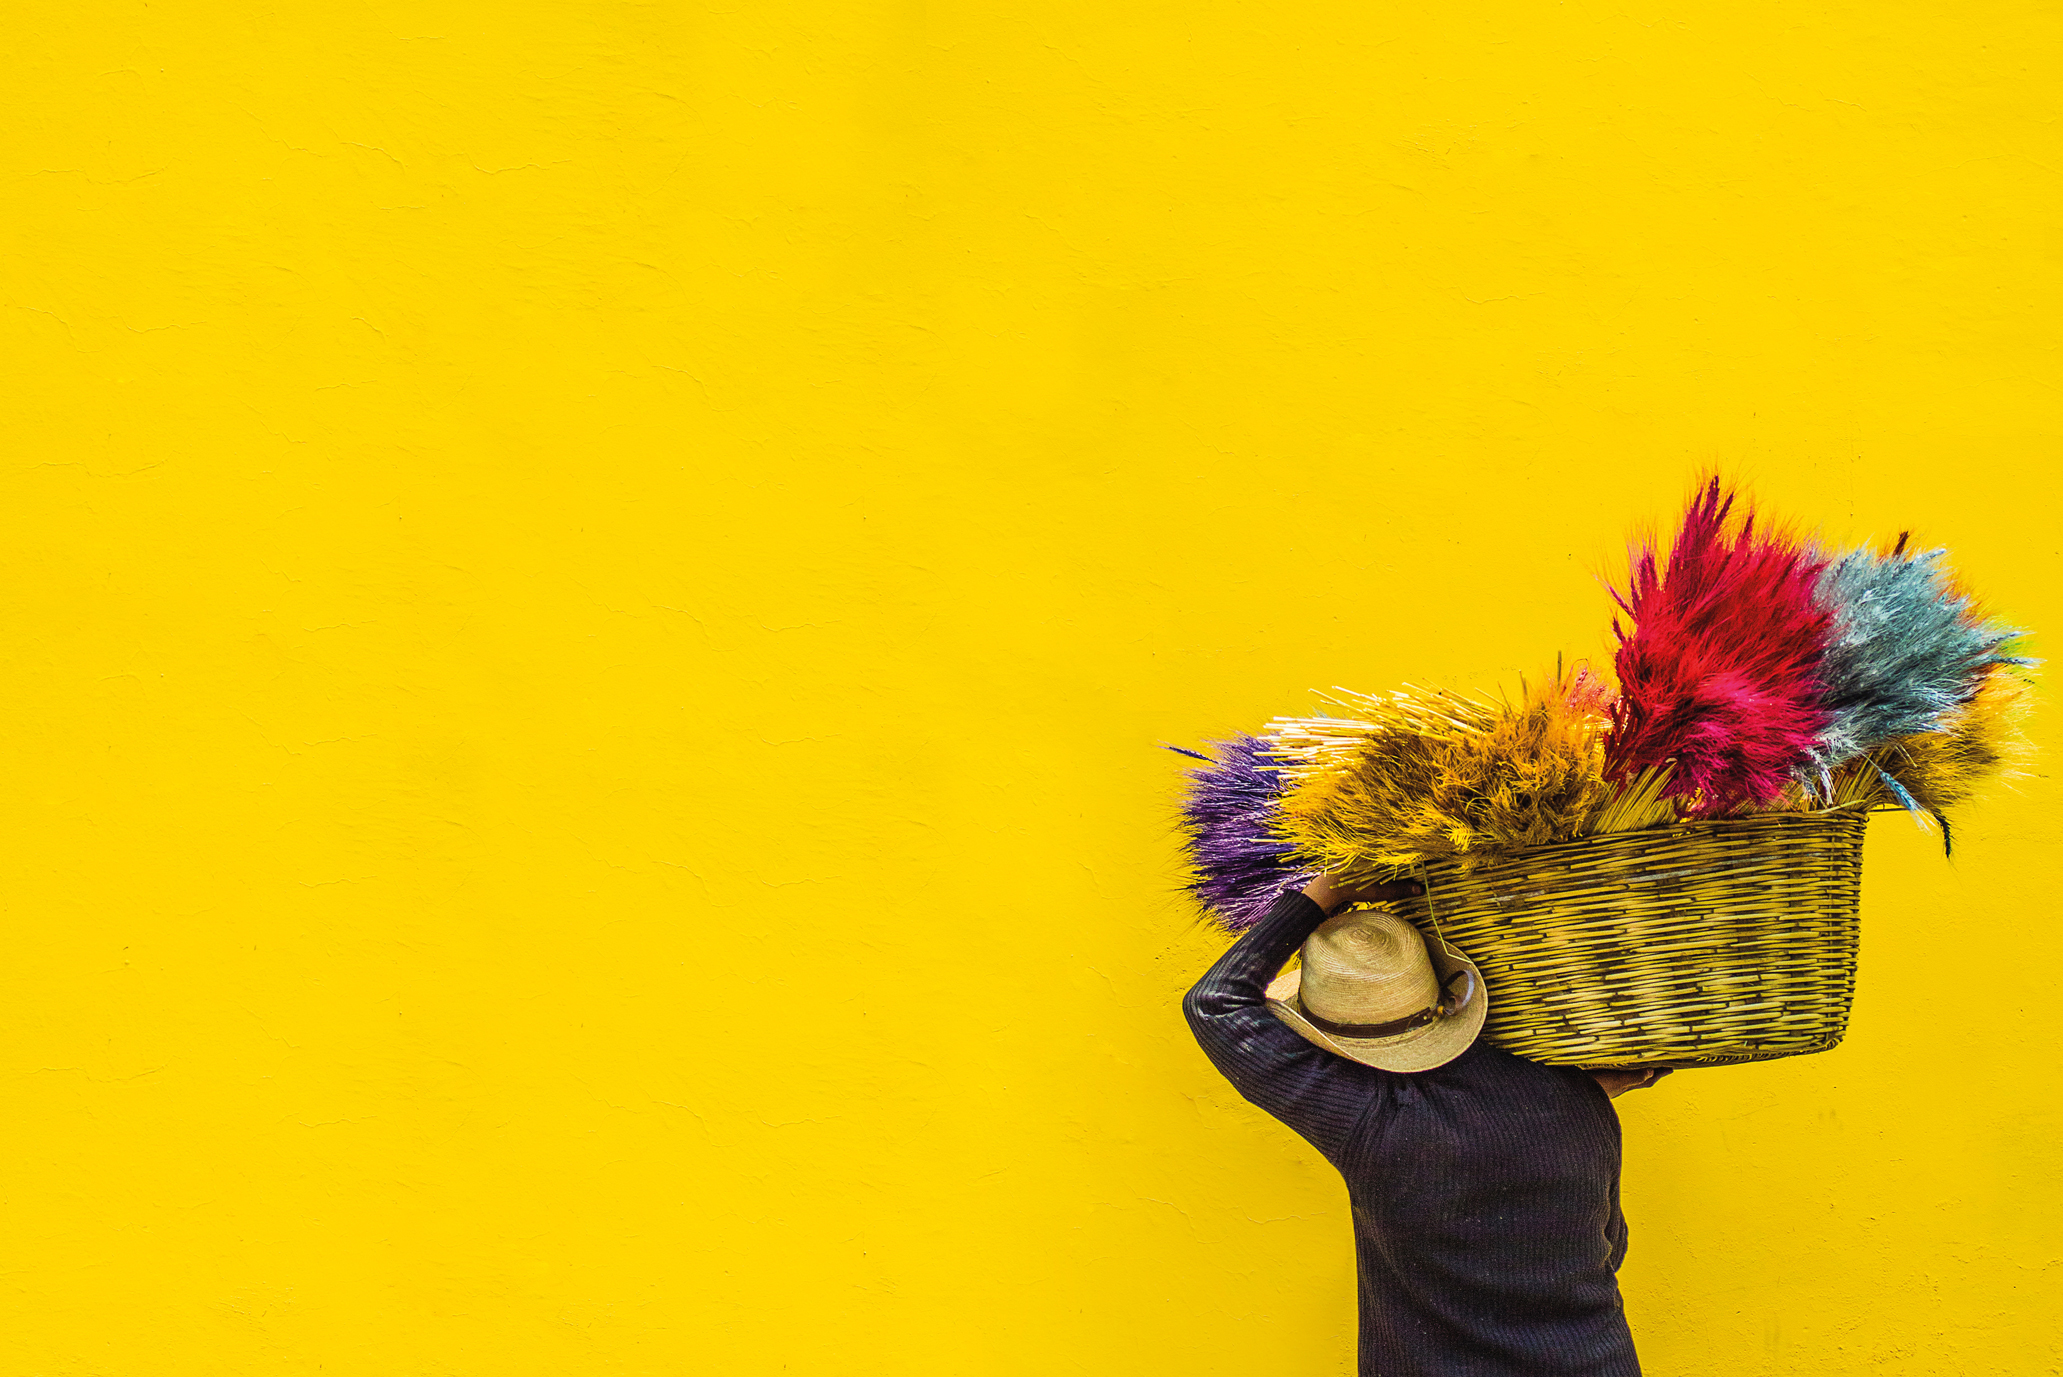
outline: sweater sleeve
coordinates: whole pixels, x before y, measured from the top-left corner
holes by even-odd
[[[1325,915],[1306,895],[1291,890],[1203,976],[1183,1000],[1184,1015],[1205,1054],[1243,1097],[1288,1125],[1335,1163],[1386,1073],[1325,1051],[1293,1031],[1266,1007],[1265,987]]]

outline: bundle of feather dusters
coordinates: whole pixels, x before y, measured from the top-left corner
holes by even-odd
[[[1767,525],[1715,478],[1700,485],[1672,541],[1636,540],[1624,585],[1613,588],[1616,684],[1577,664],[1496,699],[1409,687],[1387,694],[1323,693],[1321,715],[1286,718],[1196,753],[1181,814],[1194,897],[1228,930],[1251,927],[1283,890],[1321,872],[1372,883],[1443,862],[1465,868],[1578,837],[1765,811],[1896,807],[1950,836],[1948,810],[2015,765],[2025,751],[2020,725],[2033,693],[2024,633],[1989,617],[1958,582],[1940,549],[1920,549],[1906,534],[1875,548],[1835,551]]]

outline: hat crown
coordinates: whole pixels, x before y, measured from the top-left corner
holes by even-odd
[[[1319,927],[1303,945],[1300,997],[1305,1008],[1322,1019],[1345,1024],[1376,1024],[1410,1016],[1438,1003],[1440,989],[1423,937],[1411,923],[1393,914],[1363,910],[1336,916]]]

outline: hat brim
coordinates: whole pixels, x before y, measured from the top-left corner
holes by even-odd
[[[1441,938],[1429,938],[1426,943],[1429,959],[1443,983],[1458,970],[1467,972],[1468,999],[1453,1014],[1412,1030],[1386,1038],[1359,1039],[1329,1035],[1311,1024],[1296,1005],[1302,974],[1301,968],[1283,972],[1266,990],[1267,1005],[1277,1017],[1307,1040],[1342,1057],[1384,1070],[1406,1073],[1432,1070],[1459,1057],[1478,1039],[1487,1016],[1489,996],[1476,966]]]

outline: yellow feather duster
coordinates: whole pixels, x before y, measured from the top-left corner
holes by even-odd
[[[1279,720],[1270,728],[1271,748],[1287,765],[1287,785],[1278,825],[1301,861],[1356,882],[1434,861],[1455,860],[1467,866],[1517,850],[1570,839],[1591,829],[1615,791],[1603,778],[1603,750],[1609,719],[1610,691],[1580,666],[1520,692],[1517,700],[1488,701],[1412,688],[1385,696],[1334,693],[1328,700],[1352,716]]]

